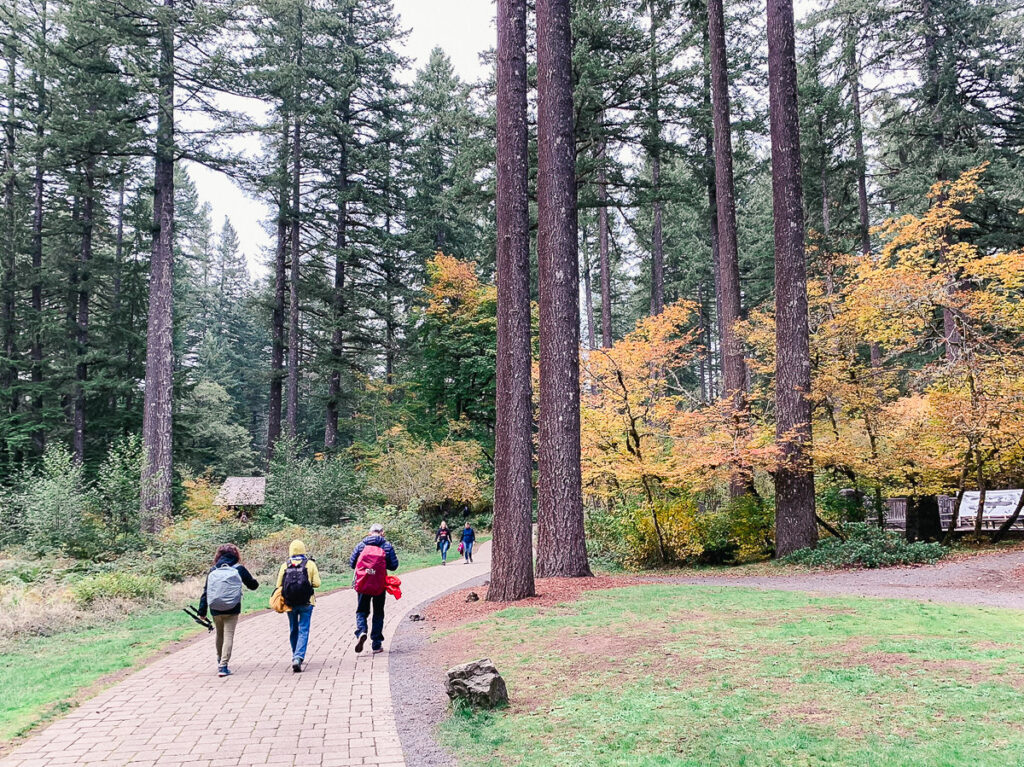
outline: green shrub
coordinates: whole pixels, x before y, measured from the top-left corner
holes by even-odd
[[[716,507],[714,497],[705,498],[701,504],[694,497],[685,495],[658,501],[652,506],[638,498],[628,498],[611,505],[588,508],[585,517],[588,551],[598,563],[633,570],[661,566],[661,548],[666,564],[691,563],[714,564],[764,558],[772,549],[773,508],[754,497],[739,498]]]
[[[362,478],[346,458],[338,455],[302,457],[294,442],[283,440],[277,443],[268,476],[265,507],[262,512],[269,517],[281,516],[303,524],[332,525],[350,521],[356,517],[364,496]]]
[[[930,564],[936,562],[948,553],[948,549],[940,544],[923,542],[907,543],[901,535],[863,523],[849,523],[841,528],[847,536],[846,542],[834,537],[821,541],[816,548],[801,549],[780,560],[781,563],[830,568],[843,568],[854,567],[875,568],[908,564]]]
[[[146,552],[139,570],[156,576],[162,580],[175,582],[203,574],[211,567],[217,547],[225,543],[232,543],[243,547],[255,538],[265,535],[269,532],[268,526],[255,523],[242,523],[235,519],[214,519],[201,517],[181,520],[165,529]]]
[[[70,452],[61,444],[52,444],[46,451],[39,469],[24,476],[17,493],[21,508],[26,543],[39,554],[55,550],[64,551],[75,556],[92,557],[104,548],[106,534],[97,512],[97,499],[93,488],[87,483],[82,466],[75,463]]]
[[[157,577],[121,572],[113,572],[85,578],[72,587],[72,594],[79,605],[86,607],[104,599],[121,599],[135,601],[149,601],[157,598],[162,594],[163,585]]]
[[[139,503],[143,454],[141,439],[137,434],[117,440],[110,448],[106,459],[99,469],[96,484],[96,493],[98,497],[98,511],[107,532],[108,548],[113,551],[121,552],[138,543],[140,526]]]

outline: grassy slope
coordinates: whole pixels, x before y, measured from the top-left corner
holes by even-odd
[[[16,695],[0,695],[0,743],[23,734],[39,724],[68,710],[82,691],[94,685],[107,675],[131,668],[172,642],[194,636],[204,631],[176,607],[149,610],[99,627],[62,633],[51,637],[33,637],[25,640],[23,649],[0,655],[0,690],[17,691]],[[245,613],[257,612],[266,608],[272,590],[265,580],[257,592],[246,591],[243,604]],[[431,553],[402,556],[399,575],[437,563],[437,555]],[[322,591],[347,587],[352,583],[350,574],[323,573]],[[199,601],[197,593],[192,605]]]
[[[492,657],[508,682],[514,706],[498,713],[458,713],[446,724],[445,741],[458,743],[463,765],[563,765],[667,767],[843,765],[847,767],[999,766],[1024,763],[1024,670],[1020,665],[1019,638],[1024,628],[1024,612],[851,598],[817,598],[805,594],[701,587],[647,586],[593,593],[575,604],[549,609],[510,608],[475,626],[458,630],[458,641],[468,655]]]

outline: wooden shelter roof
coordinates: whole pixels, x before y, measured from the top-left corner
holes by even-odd
[[[224,482],[214,501],[215,506],[262,506],[265,502],[266,477],[227,477]]]

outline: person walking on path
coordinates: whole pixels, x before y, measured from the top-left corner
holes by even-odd
[[[442,521],[435,537],[436,542],[442,558],[442,565],[446,565],[446,557],[452,542],[451,532],[448,528],[445,521]]]
[[[372,605],[373,616],[370,637],[374,654],[382,651],[387,571],[396,571],[400,563],[392,544],[384,537],[382,524],[376,523],[371,526],[369,534],[355,548],[350,558],[350,566],[355,572],[354,589],[357,593],[356,624],[355,634],[357,638],[355,649],[357,653],[361,652],[367,639],[367,623]]]
[[[320,575],[315,561],[307,555],[305,544],[300,540],[293,540],[289,547],[289,559],[281,566],[277,581],[277,588],[282,589],[282,597],[290,609],[288,616],[290,631],[290,642],[292,653],[292,668],[295,673],[301,672],[307,651],[312,613],[315,603],[314,590],[321,585]]]
[[[461,534],[461,541],[463,548],[463,552],[465,559],[465,563],[472,563],[472,557],[473,545],[475,541],[475,532],[467,520]]]
[[[259,583],[240,562],[240,552],[235,544],[223,544],[216,550],[213,567],[208,572],[197,613],[205,618],[209,609],[216,631],[215,643],[218,662],[218,677],[225,677],[231,674],[229,664],[232,653],[235,632],[241,611],[243,585],[251,590],[258,589]]]

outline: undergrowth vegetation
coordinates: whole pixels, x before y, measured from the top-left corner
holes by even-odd
[[[348,556],[373,522],[381,522],[402,556],[416,558],[433,550],[432,519],[423,513],[424,499],[414,499],[403,508],[383,503],[380,495],[366,490],[366,474],[344,456],[304,457],[285,442],[271,466],[266,505],[246,520],[214,503],[220,484],[208,476],[182,479],[180,513],[157,535],[143,535],[138,526],[139,441],[132,439],[115,445],[97,476],[89,478],[62,446],[52,446],[41,466],[22,475],[0,495],[0,650],[26,636],[47,636],[108,622],[142,610],[176,607],[197,600],[217,546],[230,541],[240,547],[245,565],[261,580],[272,578],[292,539],[302,538],[325,574],[348,573]]]
[[[899,534],[862,523],[851,523],[842,527],[846,540],[834,537],[821,541],[816,548],[801,549],[782,559],[782,563],[829,568],[861,567],[875,568],[911,564],[930,564],[936,562],[948,553],[948,549],[939,543],[931,542],[908,542]]]

